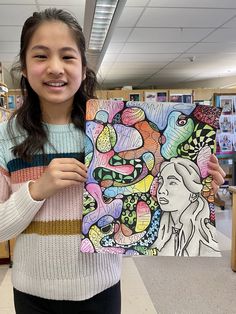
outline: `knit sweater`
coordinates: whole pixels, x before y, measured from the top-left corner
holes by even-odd
[[[84,151],[84,133],[76,128],[73,124],[65,125],[43,125],[48,131],[49,143],[45,145],[46,159],[40,153],[35,155],[32,162],[25,162],[12,154],[11,149],[14,145],[7,131],[7,125],[4,121],[0,126],[0,242],[16,237],[13,259],[12,281],[15,288],[23,292],[48,299],[61,300],[84,300],[110,287],[119,281],[121,272],[121,256],[114,254],[93,254],[80,252],[81,238],[80,232],[81,226],[83,191],[83,184],[64,189],[44,201],[34,201],[30,195],[28,186],[30,181],[38,178],[53,158],[72,157],[80,159]],[[21,142],[24,138],[24,134],[17,132],[17,141]],[[14,120],[13,129],[16,129]]]

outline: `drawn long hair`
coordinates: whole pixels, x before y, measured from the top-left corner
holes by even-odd
[[[195,252],[190,255],[200,255],[200,243],[210,247],[214,250],[218,251],[218,245],[214,238],[212,230],[215,229],[210,224],[210,211],[208,203],[201,193],[203,186],[201,182],[200,172],[196,164],[189,159],[181,158],[171,158],[170,161],[161,163],[160,174],[164,168],[172,163],[177,174],[180,175],[186,188],[192,193],[187,208],[183,209],[180,215],[179,220],[181,227],[179,231],[178,242],[178,247],[175,252],[176,257],[177,256],[189,255],[188,250],[188,248],[192,240],[195,242],[191,245]],[[158,249],[162,250],[171,237],[173,232],[172,227],[174,227],[174,222],[171,216],[171,212],[163,212],[162,214],[157,243]]]

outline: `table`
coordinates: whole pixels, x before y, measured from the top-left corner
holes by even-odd
[[[231,257],[231,267],[233,271],[236,271],[236,186],[229,186],[229,190],[232,194],[232,232]]]

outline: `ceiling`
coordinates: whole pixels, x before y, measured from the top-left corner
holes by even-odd
[[[94,59],[90,52],[88,52],[88,59],[94,68],[98,70],[98,79],[103,89],[131,86],[138,89],[151,88],[216,88],[235,87],[236,83],[236,0],[230,0],[121,0],[124,6],[113,24],[102,53]],[[0,60],[3,64],[5,81],[10,83],[8,70],[19,50],[19,41],[21,28],[25,19],[35,11],[50,7],[56,7],[68,10],[77,17],[81,25],[85,25],[87,30],[92,21],[94,0],[11,0],[0,0]],[[84,30],[87,38],[89,31]]]

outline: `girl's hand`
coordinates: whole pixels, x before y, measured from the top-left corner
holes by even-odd
[[[29,187],[29,191],[31,195],[34,200],[39,201],[47,198],[53,195],[60,190],[70,186],[77,185],[82,183],[86,181],[87,175],[87,169],[85,165],[79,161],[74,158],[56,158],[51,161],[46,169],[43,173],[40,178],[33,182],[30,182]]]
[[[220,166],[217,157],[213,154],[212,154],[208,163],[208,172],[211,176],[212,175],[213,180],[212,182],[212,186],[214,193],[218,193],[217,192],[220,186],[224,183],[226,175],[224,171]]]

